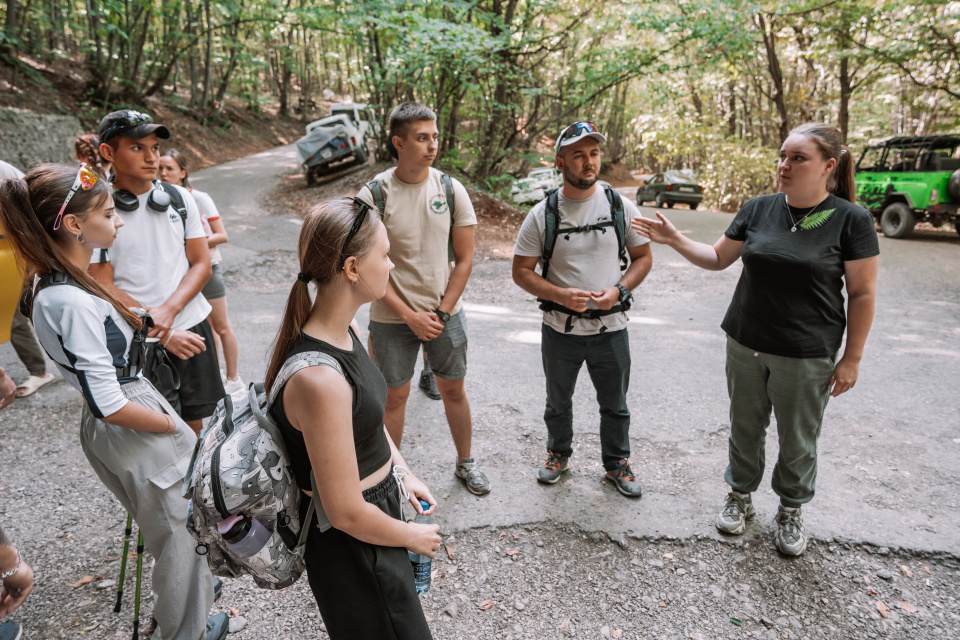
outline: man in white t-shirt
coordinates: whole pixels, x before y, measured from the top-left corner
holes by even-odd
[[[438,151],[438,132],[435,113],[425,106],[410,101],[397,106],[390,115],[390,136],[398,161],[397,167],[381,173],[357,195],[380,211],[390,242],[390,257],[394,264],[385,296],[371,304],[369,329],[373,358],[387,382],[388,392],[383,423],[399,448],[404,428],[406,406],[417,356],[421,346],[429,359],[457,452],[456,474],[473,494],[482,495],[490,492],[490,483],[471,453],[472,419],[464,384],[467,360],[466,320],[460,299],[472,270],[476,215],[465,188],[456,180],[431,167]]]
[[[627,328],[632,292],[645,278],[653,264],[648,241],[631,229],[630,220],[641,215],[631,201],[623,199],[611,188],[597,185],[601,159],[600,143],[607,139],[589,122],[577,122],[562,130],[556,141],[556,165],[564,177],[561,189],[533,207],[523,223],[514,248],[513,277],[517,284],[540,300],[543,317],[541,350],[547,395],[544,417],[548,433],[546,464],[539,471],[538,480],[549,485],[558,482],[573,452],[573,422],[572,397],[580,369],[585,362],[600,405],[600,435],[602,460],[607,476],[624,496],[640,497],[642,490],[629,464],[630,446],[629,438],[630,414],[626,401],[631,363]],[[553,251],[548,247],[547,220],[556,222]],[[541,275],[534,270],[539,263]]]
[[[125,224],[111,250],[95,251],[89,271],[93,277],[113,290],[130,305],[146,308],[156,324],[150,335],[144,374],[164,395],[185,421],[199,434],[202,419],[211,415],[217,403],[225,394],[219,371],[211,328],[206,320],[211,308],[200,293],[211,274],[210,257],[197,203],[185,188],[155,182],[159,163],[159,139],[167,139],[171,136],[165,125],[153,124],[148,115],[124,109],[104,116],[99,128],[100,152],[114,167],[114,204]]]

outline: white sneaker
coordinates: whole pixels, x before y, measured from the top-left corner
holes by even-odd
[[[239,392],[246,392],[247,386],[239,376],[235,379],[231,379],[227,378],[224,384],[224,388],[227,394],[233,395]]]

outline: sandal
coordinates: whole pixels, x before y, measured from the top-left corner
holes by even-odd
[[[55,378],[53,374],[49,372],[41,376],[30,376],[17,386],[15,394],[17,398],[21,398],[29,396],[33,394],[43,386],[53,381]]]

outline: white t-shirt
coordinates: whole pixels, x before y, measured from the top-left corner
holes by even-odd
[[[389,283],[401,300],[415,312],[434,311],[442,300],[452,269],[448,251],[451,223],[451,213],[448,208],[439,169],[430,168],[428,177],[420,184],[407,184],[394,176],[395,169],[391,168],[375,177],[382,182],[386,196],[386,205],[383,220],[390,242],[390,257],[396,268],[390,272]],[[477,218],[467,191],[459,181],[453,178],[454,203],[453,226],[471,226],[477,224]],[[398,324],[403,322],[380,299],[371,304],[370,319],[376,322]],[[376,202],[365,185],[357,196],[374,207]],[[459,299],[451,314],[461,311],[462,303]]]
[[[100,418],[110,415],[124,407],[128,400],[121,391],[116,369],[127,366],[134,330],[109,302],[75,286],[64,284],[45,288],[37,294],[33,304],[33,321],[38,339],[47,353],[54,361],[66,381],[81,393],[94,416]],[[78,372],[73,374],[67,367]]]
[[[563,288],[576,288],[587,291],[596,291],[616,285],[622,277],[616,233],[612,226],[605,228],[605,232],[595,230],[564,235],[558,234],[547,276],[548,282]],[[559,194],[560,229],[589,225],[611,220],[611,210],[603,188],[598,185],[595,194],[583,201],[570,200]],[[545,199],[533,207],[522,224],[514,249],[515,255],[527,257],[542,257],[545,243]],[[625,328],[628,322],[625,314],[617,313],[595,319],[573,318],[571,335],[596,335],[605,326],[607,332]],[[635,205],[626,198],[622,198],[626,229],[626,247],[637,247],[649,242],[630,227],[631,219],[642,216]],[[543,322],[563,334],[569,315],[559,311],[544,312]],[[588,309],[597,309],[593,302],[588,301]],[[543,260],[539,262],[542,272]]]
[[[206,236],[209,237],[213,232],[208,222],[221,218],[219,212],[215,204],[209,194],[195,189],[190,189],[190,192],[197,204],[201,215],[201,220]],[[218,264],[223,260],[218,246],[209,250],[212,264]]]
[[[114,272],[114,284],[145,307],[160,306],[174,294],[190,267],[185,251],[184,228],[180,215],[171,204],[164,214],[148,207],[147,202],[150,191],[139,196],[139,208],[130,212],[117,211],[124,223],[113,245],[102,260],[101,250],[94,250],[91,263],[111,261]],[[172,329],[186,330],[202,322],[211,311],[210,305],[199,292],[176,316]],[[188,213],[186,224],[186,239],[205,238],[198,207],[194,199],[186,189],[176,186],[182,196]]]

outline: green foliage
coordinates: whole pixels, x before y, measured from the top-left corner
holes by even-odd
[[[834,213],[835,209],[828,209],[814,213],[799,222],[798,226],[805,230],[810,230],[823,225],[831,216]]]

